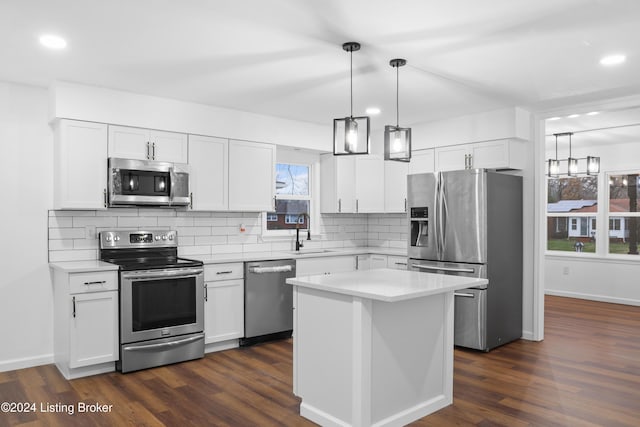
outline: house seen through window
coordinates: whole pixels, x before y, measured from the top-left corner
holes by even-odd
[[[267,230],[282,230],[299,228],[306,230],[309,226],[311,210],[310,171],[310,165],[301,165],[282,163],[276,163],[276,195],[275,212],[267,212],[266,217],[266,225]]]
[[[640,183],[640,173],[636,173],[608,175],[609,187],[609,202],[608,206],[609,226],[608,252],[614,254],[621,254],[638,255],[638,248],[640,219],[638,209],[638,198]]]

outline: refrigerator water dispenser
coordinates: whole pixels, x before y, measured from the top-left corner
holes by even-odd
[[[428,207],[411,207],[411,218],[410,223],[411,227],[410,232],[410,242],[411,246],[422,247],[428,246],[428,226],[429,222],[428,213]]]

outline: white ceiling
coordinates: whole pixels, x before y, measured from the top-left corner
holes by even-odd
[[[360,41],[363,49],[353,54],[354,115],[363,115],[365,107],[376,106],[384,111],[372,120],[372,127],[395,124],[395,70],[388,65],[391,58],[407,58],[408,65],[400,69],[400,126],[516,105],[538,110],[640,93],[640,1],[632,0],[194,0],[0,0],[0,80],[46,86],[58,79],[325,124],[349,114],[349,55],[340,48],[345,41]],[[38,44],[39,35],[52,32],[68,39],[68,49],[50,52]],[[598,64],[601,56],[621,52],[627,55],[627,63],[609,69]]]

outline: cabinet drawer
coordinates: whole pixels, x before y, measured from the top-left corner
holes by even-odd
[[[72,294],[90,292],[113,290],[118,290],[118,285],[117,272],[96,272],[74,273],[69,275],[69,292]]]
[[[243,263],[226,263],[224,264],[213,264],[205,265],[204,270],[204,281],[213,281],[237,279],[242,279],[244,271]]]

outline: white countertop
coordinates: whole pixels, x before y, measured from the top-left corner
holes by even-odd
[[[118,265],[97,260],[87,260],[85,261],[76,261],[56,262],[48,264],[51,268],[70,273],[100,271],[114,271],[118,270]]]
[[[228,253],[209,255],[185,255],[184,257],[203,261],[206,264],[259,261],[290,259],[298,259],[337,256],[344,256],[366,254],[375,254],[406,257],[406,249],[387,248],[375,247],[353,247],[351,248],[302,249],[300,252],[290,251],[256,252],[232,253]]]
[[[324,275],[304,276],[286,279],[286,283],[297,286],[388,302],[393,302],[439,294],[451,291],[487,284],[488,280],[482,279],[411,271],[388,269],[373,269]]]
[[[182,257],[192,259],[199,260],[207,264],[212,264],[274,260],[311,258],[337,256],[344,256],[366,254],[376,254],[406,257],[406,250],[402,249],[374,247],[354,247],[350,248],[304,249],[297,253],[294,251],[289,252],[283,251],[263,252],[226,253],[211,255],[179,255]],[[88,260],[84,261],[74,261],[54,262],[49,264],[51,268],[58,269],[67,272],[78,272],[99,271],[118,270],[117,265],[97,260]]]

